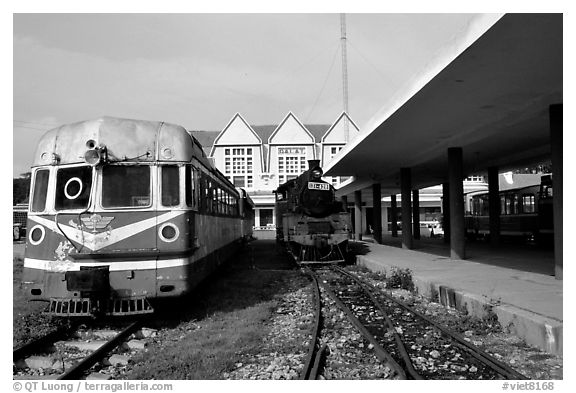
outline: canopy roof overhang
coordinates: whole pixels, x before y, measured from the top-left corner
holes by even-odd
[[[337,156],[324,168],[327,176],[354,176],[354,180],[340,188],[337,195],[346,195],[375,183],[381,183],[383,195],[400,192],[399,168],[412,168],[412,188],[422,188],[446,182],[448,171],[447,148],[460,146],[463,150],[464,175],[479,173],[493,165],[504,170],[545,160],[550,157],[549,105],[562,103],[563,14],[506,14],[480,26],[471,29],[460,45],[456,45],[403,92],[403,96],[385,106]]]

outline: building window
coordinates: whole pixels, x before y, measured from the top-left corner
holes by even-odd
[[[307,167],[306,162],[306,147],[294,147],[290,148],[278,148],[278,173],[279,185],[291,179],[295,178],[306,170]]]
[[[236,187],[243,187],[252,188],[253,186],[253,148],[225,148],[224,167],[224,172]]]
[[[484,176],[476,175],[474,176],[470,176],[465,179],[465,181],[470,182],[484,182]]]
[[[332,186],[336,187],[341,183],[347,179],[349,178],[347,177],[333,176],[326,176],[328,177],[324,177],[325,181],[326,181],[332,184]],[[331,161],[338,152],[340,152],[344,146],[331,146],[330,149],[329,159],[327,162]],[[325,164],[327,163],[323,163],[323,165]]]
[[[233,183],[235,187],[245,187],[246,185],[244,176],[233,176]]]
[[[260,209],[260,223],[259,223],[261,227],[265,227],[273,224],[273,216],[274,210],[272,209]]]

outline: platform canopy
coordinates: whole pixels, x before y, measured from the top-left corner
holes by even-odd
[[[506,14],[482,16],[457,43],[453,43],[414,81],[387,104],[361,129],[361,133],[344,148],[324,169],[327,176],[354,176],[353,180],[341,187],[338,194],[345,195],[374,183],[381,183],[383,195],[399,192],[400,183],[399,178],[400,168],[411,168],[413,188],[422,188],[446,182],[448,171],[447,148],[461,146],[463,150],[465,175],[480,173],[490,166],[497,166],[503,170],[539,162],[550,157],[549,105],[562,103],[563,14]]]

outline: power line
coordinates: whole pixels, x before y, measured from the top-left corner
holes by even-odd
[[[35,125],[51,127],[55,127],[59,125],[55,124],[50,124],[34,122],[18,120],[13,120],[13,122],[18,123],[22,123]]]
[[[383,80],[387,82],[387,80],[386,76],[382,74],[376,66],[368,60],[366,56],[363,55],[355,45],[353,45],[352,41],[348,41],[348,44],[349,42],[351,48],[355,50],[358,55],[369,65],[370,65],[375,71]]]
[[[328,80],[333,68],[337,57],[339,47],[336,47],[336,50],[333,56],[333,58],[329,69],[320,91],[316,98],[308,115],[306,119],[307,123],[309,119],[317,104],[317,103],[325,88]]]
[[[41,131],[46,131],[50,128],[38,128],[28,126],[20,125],[15,125],[16,128],[21,128],[34,130]],[[51,128],[52,126],[49,127]]]

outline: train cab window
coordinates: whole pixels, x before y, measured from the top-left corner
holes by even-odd
[[[127,207],[143,207],[150,206],[151,199],[150,196],[150,167],[144,166],[109,165],[102,168],[102,204],[104,208]]]
[[[86,166],[80,167],[60,168],[57,173],[56,181],[55,206],[56,210],[84,209],[88,207],[89,200],[92,181],[92,167]]]
[[[522,197],[522,212],[525,213],[534,213],[535,211],[535,198],[533,194],[524,194]]]
[[[35,177],[34,184],[33,197],[31,207],[31,211],[36,212],[40,212],[45,210],[47,195],[48,184],[49,176],[49,169],[41,169],[36,172]]]
[[[168,165],[166,166],[162,166],[162,199],[162,206],[176,206],[180,204],[179,187],[179,170],[178,166],[174,165]]]

